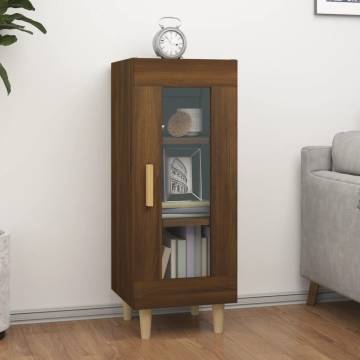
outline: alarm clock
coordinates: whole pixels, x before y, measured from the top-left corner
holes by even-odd
[[[159,20],[159,25],[161,29],[155,34],[153,41],[153,48],[156,55],[166,59],[176,59],[181,58],[185,51],[187,46],[186,38],[183,32],[178,28],[181,26],[181,22],[179,18],[173,17],[164,17]],[[166,27],[164,21],[175,20],[176,24]]]

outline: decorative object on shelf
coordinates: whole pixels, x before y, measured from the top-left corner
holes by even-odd
[[[9,235],[0,230],[0,340],[4,338],[6,330],[9,328],[10,320],[9,297]]]
[[[164,172],[165,170],[164,192],[166,201],[178,200],[202,200],[202,194],[201,163],[201,149],[195,146],[194,147],[164,148]]]
[[[319,15],[347,15],[360,16],[360,0],[315,0],[315,13]]]
[[[8,34],[2,34],[3,29],[7,31],[17,30],[31,34],[34,34],[25,28],[25,26],[17,24],[13,21],[20,21],[25,22],[30,24],[45,34],[46,30],[44,26],[40,23],[33,20],[19,13],[7,14],[8,9],[13,8],[22,8],[26,10],[35,10],[35,9],[29,0],[14,0],[8,1],[0,0],[0,45],[4,46],[8,46],[14,44],[17,40],[17,36]],[[5,85],[8,95],[11,91],[11,87],[9,79],[6,70],[0,62],[0,77],[3,81]]]
[[[168,178],[169,180],[169,193],[174,194],[186,194],[192,191],[191,184],[192,186],[192,170],[191,157],[176,158],[169,158]]]
[[[201,134],[203,129],[202,113],[202,109],[198,108],[181,108],[177,109],[176,113],[171,116],[168,122],[167,129],[169,134],[174,137],[197,136]]]
[[[202,131],[202,109],[198,108],[183,108],[177,110],[182,113],[188,114],[191,120],[191,123],[190,128],[187,134],[185,135],[190,136],[195,136],[199,135]]]
[[[192,120],[190,116],[187,112],[182,111],[178,111],[169,118],[167,129],[169,134],[174,137],[182,137],[189,133],[190,130],[191,132],[192,124]]]
[[[159,25],[161,29],[155,34],[153,41],[153,48],[157,56],[167,59],[177,59],[181,58],[185,51],[187,46],[187,42],[184,33],[179,29],[182,23],[180,19],[176,17],[164,17],[159,20]],[[177,25],[171,26],[165,26],[165,22],[170,20],[175,21]]]

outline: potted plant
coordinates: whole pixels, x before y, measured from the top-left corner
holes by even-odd
[[[13,45],[17,41],[17,37],[9,32],[15,30],[33,34],[30,30],[26,29],[24,25],[18,24],[17,21],[24,22],[30,24],[44,33],[46,33],[45,27],[41,24],[21,14],[16,12],[9,14],[7,10],[12,9],[21,8],[27,10],[35,10],[32,4],[29,0],[0,0],[0,45],[5,46]],[[9,312],[9,235],[0,230],[0,340],[4,338],[6,330],[9,326],[10,319]],[[0,78],[5,85],[8,95],[11,91],[11,87],[7,73],[1,62],[0,63]]]
[[[12,8],[20,8],[33,11],[35,9],[32,4],[29,0],[0,0],[0,45],[5,46],[9,46],[15,43],[17,40],[17,36],[7,32],[15,31],[19,31],[24,32],[30,34],[34,34],[24,26],[17,23],[19,21],[24,22],[30,24],[45,34],[46,30],[44,26],[40,23],[29,18],[19,13],[13,13],[9,14],[8,10]],[[8,94],[11,92],[11,87],[9,79],[6,71],[4,67],[0,61],[0,77],[4,83]]]
[[[6,330],[8,329],[10,322],[9,295],[9,244],[10,238],[9,234],[7,234],[0,230],[0,340],[4,338]]]

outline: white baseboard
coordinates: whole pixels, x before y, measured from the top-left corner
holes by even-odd
[[[11,324],[37,323],[46,322],[55,322],[76,320],[120,317],[122,314],[122,307],[120,303],[112,305],[90,306],[67,308],[60,308],[36,310],[17,311],[11,312]],[[303,304],[306,302],[307,292],[303,291],[300,292],[264,294],[262,295],[244,296],[239,297],[237,303],[230,304],[226,304],[225,309],[233,309],[291,304]],[[319,302],[343,301],[347,299],[333,292],[324,291],[319,294]],[[190,311],[188,307],[180,307],[176,308],[154,309],[153,313],[158,314],[181,313]],[[206,311],[211,309],[210,305],[200,306],[200,311]]]

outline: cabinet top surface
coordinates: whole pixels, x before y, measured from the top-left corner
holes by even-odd
[[[150,63],[154,62],[163,63],[189,63],[193,62],[194,63],[199,62],[197,63],[206,62],[230,62],[237,63],[237,59],[183,59],[173,59],[151,58],[142,58],[132,57],[134,58],[129,58],[116,61],[112,62],[114,63],[123,62],[130,62],[134,63],[139,62],[146,62]]]

